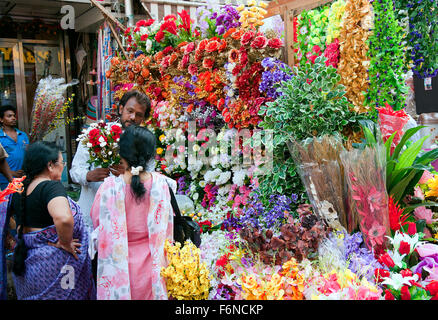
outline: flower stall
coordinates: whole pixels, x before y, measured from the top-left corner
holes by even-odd
[[[438,299],[438,174],[430,163],[438,158],[438,149],[426,150],[423,146],[426,137],[416,137],[422,126],[407,126],[409,119],[405,109],[407,91],[405,78],[411,69],[420,67],[410,57],[428,49],[410,44],[404,30],[406,22],[392,1],[343,0],[329,1],[274,1],[269,4],[262,1],[249,0],[246,5],[224,5],[216,9],[208,5],[196,10],[197,24],[185,10],[165,16],[160,22],[153,19],[141,20],[123,32],[126,56],[121,51],[113,57],[106,75],[111,80],[114,97],[119,100],[127,90],[136,89],[148,94],[152,102],[151,116],[145,123],[157,136],[156,170],[174,178],[178,184],[177,196],[182,214],[189,216],[201,226],[201,243],[199,248],[190,243],[165,243],[169,266],[160,272],[166,281],[169,296],[176,299],[253,300],[321,300]],[[265,16],[282,13],[284,24],[266,25]],[[438,67],[432,58],[426,58],[420,69],[429,73]],[[416,7],[416,1],[405,1],[408,8]],[[99,145],[89,134],[89,145]],[[432,4],[429,9],[438,12],[438,8]]]

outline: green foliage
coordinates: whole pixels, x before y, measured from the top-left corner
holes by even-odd
[[[403,77],[404,73],[405,55],[404,49],[401,45],[403,38],[403,30],[395,17],[393,0],[382,0],[372,2],[375,15],[373,31],[372,35],[369,39],[369,46],[370,66],[368,71],[370,84],[365,96],[365,105],[372,107],[373,111],[375,107],[384,106],[385,102],[392,106],[394,110],[400,110],[405,106],[407,90],[408,90]]]
[[[266,130],[273,130],[274,161],[272,174],[260,177],[260,191],[262,199],[268,199],[270,194],[280,193],[285,194],[304,192],[304,188],[298,174],[294,163],[288,151],[287,144],[291,139],[302,140],[310,137],[341,132],[345,127],[358,125],[358,120],[363,117],[349,110],[350,104],[344,95],[344,87],[339,85],[340,77],[332,66],[327,67],[324,62],[326,58],[322,56],[316,59],[314,64],[307,63],[300,69],[294,68],[295,75],[289,80],[281,83],[277,90],[283,94],[273,102],[269,102],[260,108],[259,115],[264,116],[264,120],[260,123],[260,127]]]
[[[422,147],[428,135],[408,145],[409,139],[425,126],[417,126],[406,131],[397,145],[391,155],[391,145],[395,134],[394,132],[385,143],[386,153],[386,185],[388,194],[392,196],[395,202],[404,205],[402,201],[406,195],[413,194],[415,187],[421,178],[425,170],[431,170],[431,162],[438,158],[438,149],[434,149],[422,154]],[[382,141],[374,135],[369,128],[363,125],[363,129],[365,133],[366,144],[373,145]],[[417,206],[413,205],[407,212],[412,210]],[[429,204],[423,202],[422,206],[428,206]]]

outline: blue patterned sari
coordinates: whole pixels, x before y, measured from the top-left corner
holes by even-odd
[[[78,261],[69,253],[61,249],[48,245],[48,242],[56,243],[59,239],[54,225],[45,228],[39,231],[30,232],[23,235],[25,244],[28,250],[25,262],[25,273],[21,276],[13,275],[18,300],[95,300],[96,294],[92,273],[91,260],[88,254],[88,233],[84,225],[79,207],[74,201],[69,198],[69,202],[71,207],[74,219],[73,239],[78,239],[82,246],[80,247],[81,253],[77,253]]]

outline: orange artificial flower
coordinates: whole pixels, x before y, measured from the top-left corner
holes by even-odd
[[[224,40],[225,39],[229,36],[236,31],[236,28],[230,28],[223,36]]]

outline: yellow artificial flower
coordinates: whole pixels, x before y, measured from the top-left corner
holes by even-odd
[[[242,4],[240,5],[236,8],[237,11],[240,12],[244,10],[245,6]]]
[[[166,138],[164,134],[162,134],[161,136],[160,134],[159,141],[162,142],[166,139],[164,138]]]
[[[428,181],[428,187],[430,190],[425,193],[426,197],[438,197],[438,176],[435,176],[434,178]]]
[[[266,9],[268,7],[268,3],[264,2],[265,1],[260,1],[259,4],[260,7],[264,9]]]
[[[159,155],[161,155],[163,152],[164,151],[163,148],[157,148],[156,153]]]

